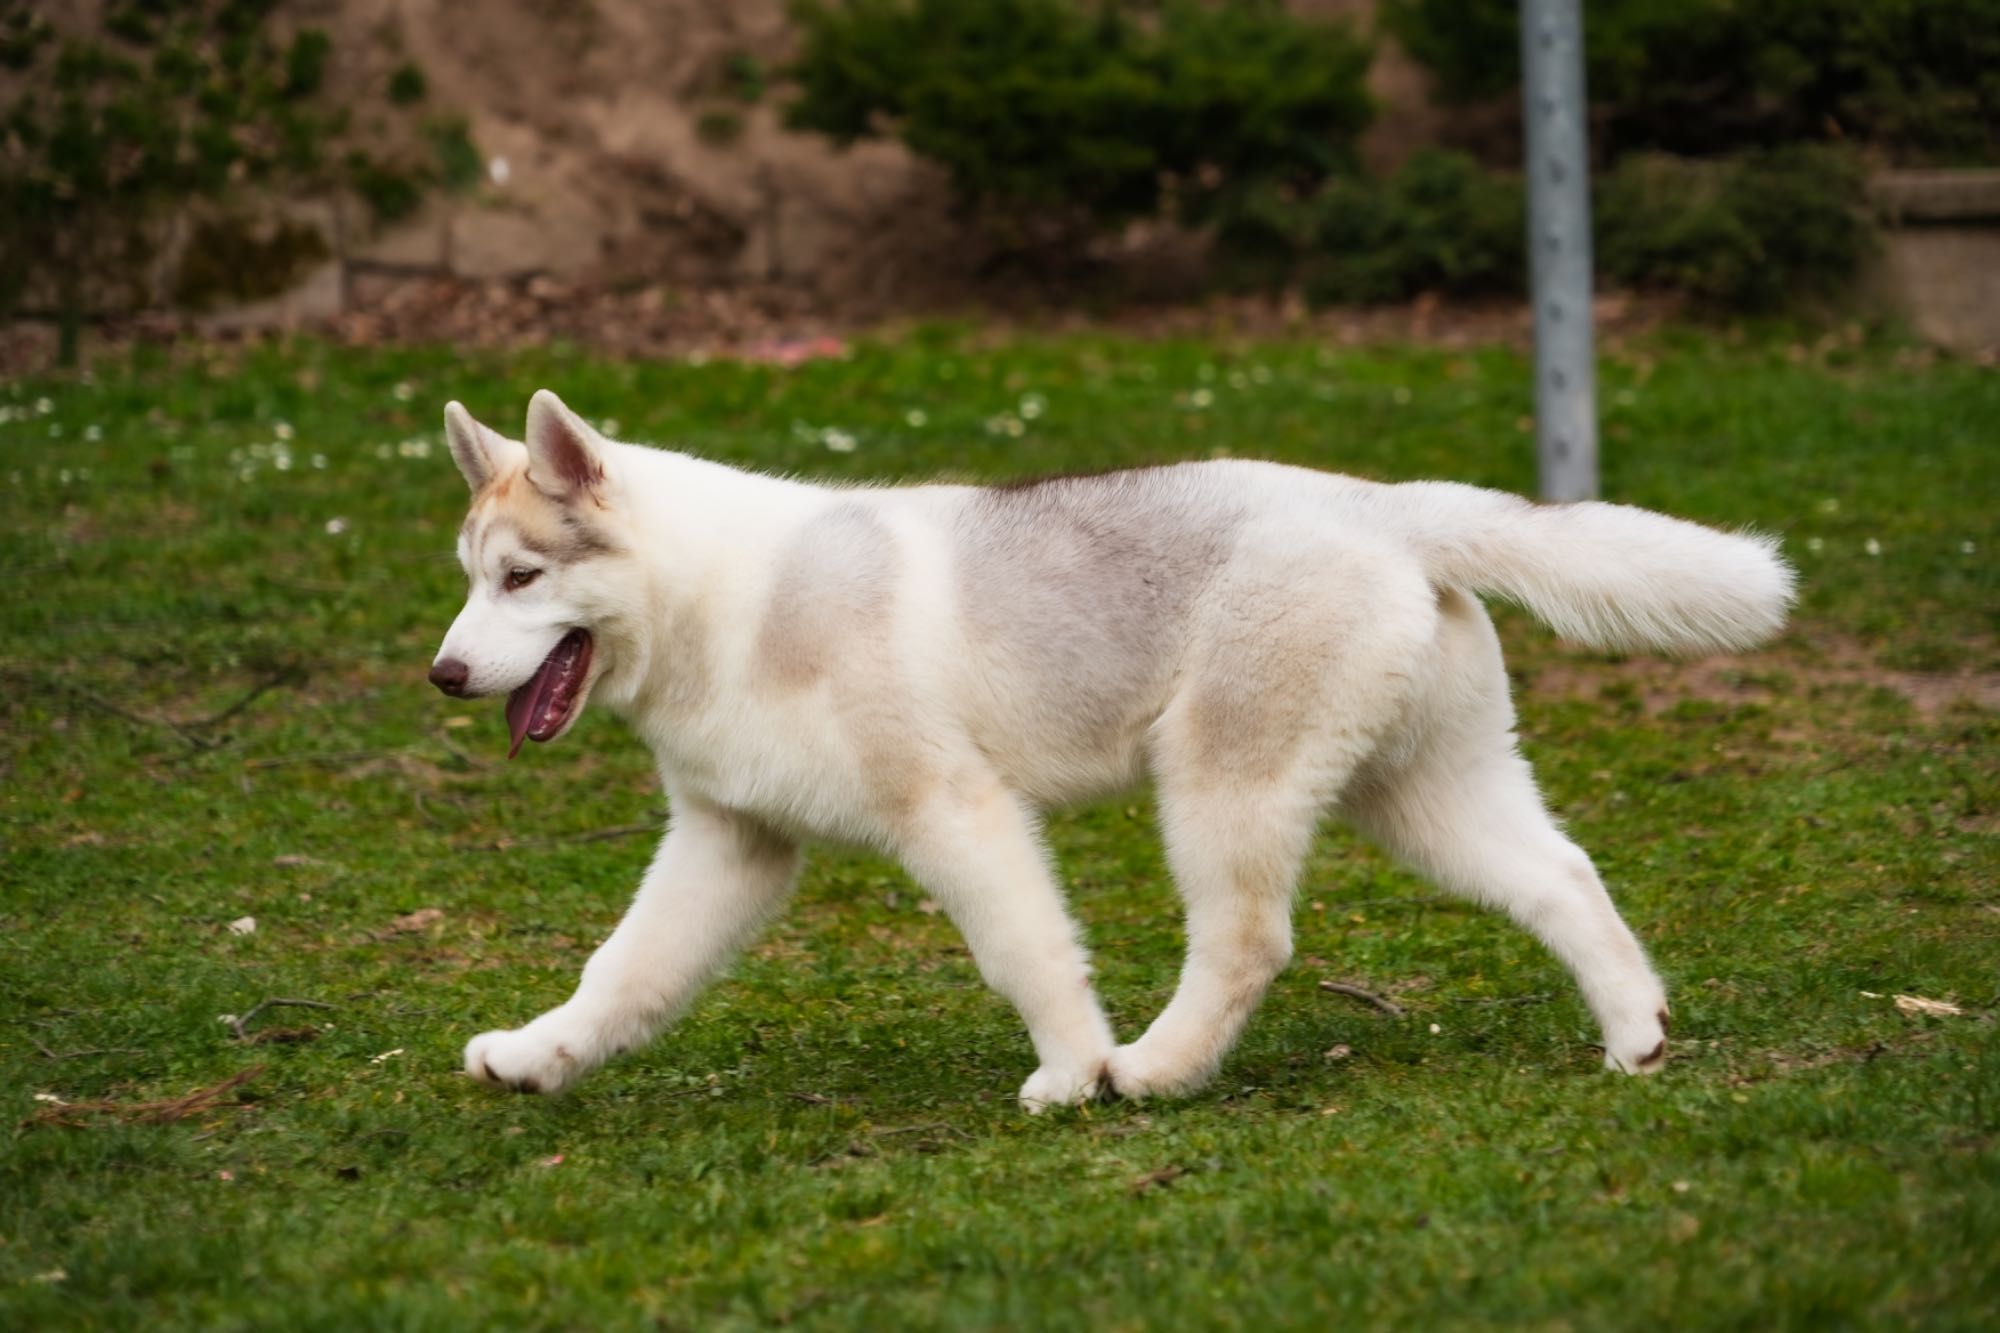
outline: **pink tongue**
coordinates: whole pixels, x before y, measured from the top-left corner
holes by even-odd
[[[506,707],[506,715],[511,737],[509,759],[517,756],[525,739],[549,740],[565,719],[589,658],[589,636],[582,630],[573,630],[558,643],[532,678],[510,694]]]

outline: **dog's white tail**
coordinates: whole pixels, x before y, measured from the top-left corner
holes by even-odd
[[[1779,632],[1794,597],[1795,576],[1769,535],[1725,533],[1637,507],[1595,502],[1540,506],[1508,494],[1450,483],[1412,483],[1385,488],[1399,526],[1421,554],[1435,582],[1518,601],[1562,636],[1602,649],[1650,649],[1682,655],[1750,648]]]

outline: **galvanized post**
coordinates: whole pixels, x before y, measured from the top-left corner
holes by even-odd
[[[1580,0],[1523,0],[1520,13],[1529,208],[1528,232],[1535,339],[1536,409],[1540,491],[1544,499],[1560,501],[1593,498],[1599,493],[1592,315],[1592,260],[1587,113]]]

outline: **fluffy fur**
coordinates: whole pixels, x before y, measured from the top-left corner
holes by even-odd
[[[531,402],[524,444],[505,439],[449,406],[446,434],[475,496],[458,546],[472,592],[442,645],[433,678],[456,695],[500,695],[523,685],[571,630],[588,630],[596,646],[580,696],[623,715],[656,754],[673,817],[627,917],[587,964],[573,998],[521,1028],[476,1036],[464,1056],[474,1077],[526,1091],[555,1092],[669,1024],[786,898],[806,840],[859,842],[895,855],[952,916],[987,981],[1020,1010],[1040,1064],[1019,1092],[1029,1109],[1110,1093],[1186,1094],[1211,1077],[1291,951],[1290,907],[1299,867],[1323,812],[1337,812],[1443,887],[1510,914],[1570,968],[1603,1031],[1606,1065],[1637,1074],[1665,1060],[1666,993],[1590,864],[1548,815],[1514,738],[1514,715],[1495,635],[1476,593],[1515,599],[1567,636],[1596,645],[1697,653],[1752,646],[1781,627],[1793,580],[1769,538],[1725,534],[1638,509],[1592,502],[1550,508],[1455,484],[1385,485],[1274,464],[1227,460],[1002,487],[831,488],[734,470],[684,455],[605,440],[545,391]],[[1139,1039],[1119,1046],[1092,990],[1089,966],[1039,832],[1040,811],[1126,786],[1151,774],[1189,945],[1178,993]]]

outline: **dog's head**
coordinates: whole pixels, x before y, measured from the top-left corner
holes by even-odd
[[[467,601],[443,640],[428,678],[448,695],[469,698],[506,694],[512,758],[524,740],[551,741],[574,724],[593,686],[608,668],[605,623],[616,618],[619,606],[607,598],[606,564],[627,557],[617,524],[618,494],[610,444],[545,389],[535,394],[528,409],[524,442],[516,442],[480,424],[456,401],[444,413],[448,447],[474,495],[456,549],[470,585]]]

